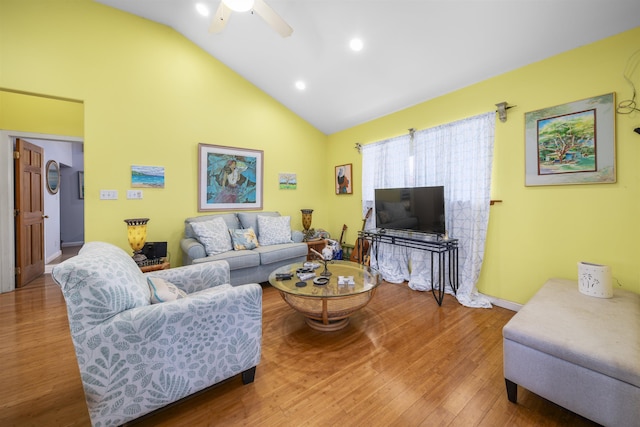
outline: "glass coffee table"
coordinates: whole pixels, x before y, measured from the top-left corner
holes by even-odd
[[[368,304],[382,280],[380,274],[373,268],[349,261],[331,261],[326,265],[331,276],[322,276],[324,269],[323,262],[319,261],[320,267],[314,270],[315,277],[301,282],[296,273],[304,267],[304,263],[296,263],[281,267],[271,273],[268,280],[272,286],[279,290],[282,297],[292,308],[305,316],[306,323],[313,329],[321,331],[334,331],[342,329],[348,325],[350,315]],[[282,280],[277,277],[282,274],[292,274],[291,280]],[[339,283],[340,276],[344,278],[343,283]],[[351,283],[347,283],[350,277],[354,278]]]

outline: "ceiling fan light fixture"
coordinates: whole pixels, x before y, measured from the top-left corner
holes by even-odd
[[[236,12],[245,12],[253,9],[254,4],[254,0],[221,0],[227,7]]]

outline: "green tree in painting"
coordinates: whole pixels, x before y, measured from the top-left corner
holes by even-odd
[[[538,146],[539,158],[541,163],[550,162],[554,162],[562,164],[574,159],[572,156],[569,160],[567,153],[579,153],[581,157],[591,157],[595,154],[594,141],[595,117],[595,110],[589,110],[583,112],[541,120],[539,121]]]

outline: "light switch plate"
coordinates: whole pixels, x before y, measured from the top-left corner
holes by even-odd
[[[117,200],[118,198],[118,191],[116,190],[100,190],[100,199],[103,200]]]
[[[127,199],[143,199],[143,191],[141,190],[127,190]]]

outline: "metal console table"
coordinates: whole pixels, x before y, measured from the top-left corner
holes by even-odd
[[[459,283],[458,260],[458,239],[445,239],[437,235],[423,232],[405,230],[374,229],[359,231],[359,237],[368,240],[375,251],[376,261],[379,250],[379,245],[383,243],[416,249],[423,250],[429,253],[431,258],[431,275],[432,293],[438,305],[442,305],[447,281],[453,292],[457,293]],[[437,274],[434,273],[434,266],[437,267]]]

